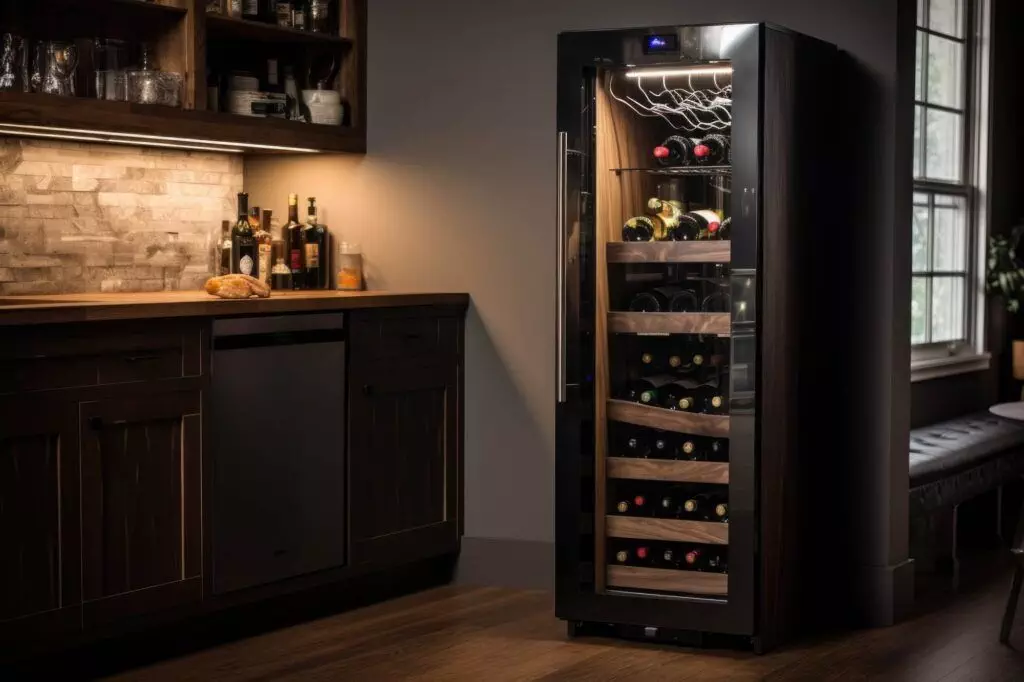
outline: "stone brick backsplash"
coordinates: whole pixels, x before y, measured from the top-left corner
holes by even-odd
[[[234,217],[236,195],[243,187],[243,160],[235,155],[131,147],[0,138],[0,294],[69,293],[198,289],[215,268],[215,252],[223,220]]]

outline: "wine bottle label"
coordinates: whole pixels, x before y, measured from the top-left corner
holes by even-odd
[[[258,270],[260,279],[265,283],[269,282],[271,268],[272,244],[261,243],[258,248],[259,267]]]
[[[618,513],[624,513],[628,511],[629,507],[628,503],[624,501],[618,503],[617,508]]]
[[[241,274],[252,275],[253,269],[255,264],[253,258],[248,255],[243,255],[239,261],[239,270]]]
[[[259,14],[259,4],[258,0],[243,0],[243,14],[247,16],[255,16]]]
[[[616,560],[621,563],[628,561],[628,551],[619,551],[616,555]]]
[[[320,252],[319,245],[315,243],[309,243],[305,245],[305,263],[307,268],[318,268],[320,265]]]
[[[728,512],[728,505],[724,504],[718,504],[715,508],[715,512],[718,517],[725,517]]]
[[[292,249],[289,254],[290,256],[290,267],[293,272],[300,271],[302,268],[302,251],[299,249]]]
[[[292,20],[293,12],[292,2],[284,2],[278,1],[276,4],[276,11],[277,23],[279,26],[289,28],[293,26]]]
[[[695,444],[691,441],[686,441],[682,447],[683,452],[687,454],[692,454],[695,450]]]
[[[292,15],[292,26],[297,29],[305,30],[306,26],[306,16],[304,11],[300,9],[294,9]]]

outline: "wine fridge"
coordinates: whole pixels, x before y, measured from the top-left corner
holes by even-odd
[[[831,128],[829,85],[838,50],[827,43],[764,23],[564,33],[559,36],[557,121],[558,277],[556,520],[556,610],[573,634],[590,632],[684,642],[732,636],[762,651],[784,639],[800,621],[802,568],[808,550],[806,490],[813,485],[814,457],[802,422],[810,399],[802,389],[809,374],[820,370],[811,332],[821,285],[809,263],[829,258],[815,252],[815,231],[828,231],[827,216],[833,213],[831,139],[843,132]]]

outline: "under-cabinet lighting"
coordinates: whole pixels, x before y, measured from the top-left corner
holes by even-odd
[[[0,125],[0,135],[48,139],[55,139],[99,143],[118,144],[132,146],[141,146],[209,152],[242,154],[245,150],[239,148],[221,147],[210,147],[173,143],[165,143],[149,140],[142,140],[122,139],[97,135],[90,136],[77,134],[55,133],[50,133],[31,130],[9,130],[5,125]]]
[[[38,131],[50,134],[58,133],[85,136],[87,141],[119,142],[130,144],[149,144],[149,146],[162,146],[186,149],[198,149],[204,151],[231,151],[238,154],[246,149],[306,153],[319,153],[318,149],[253,143],[252,143],[131,133],[116,131],[97,130],[35,125],[5,123],[0,125],[0,134],[29,136],[29,131]],[[151,140],[155,142],[151,143],[143,142]]]
[[[712,67],[659,68],[645,69],[637,69],[626,72],[625,76],[629,78],[683,76],[715,75],[732,74],[734,69],[730,66],[716,66]]]

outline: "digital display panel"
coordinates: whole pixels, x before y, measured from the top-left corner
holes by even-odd
[[[646,54],[675,53],[679,51],[679,46],[678,35],[674,34],[656,34],[644,36],[643,52]]]

